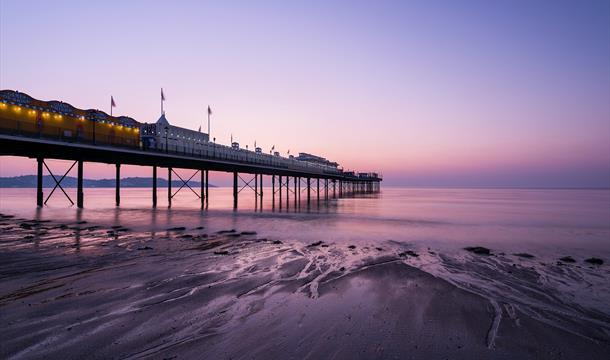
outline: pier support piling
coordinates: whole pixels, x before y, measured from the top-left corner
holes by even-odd
[[[157,206],[157,166],[153,166],[153,171],[152,178],[153,176],[152,183],[152,204],[153,208],[156,208]]]
[[[263,174],[260,174],[260,206],[262,210],[263,198]]]
[[[209,170],[205,170],[205,201],[206,207],[208,206],[209,202]]]
[[[259,208],[258,207],[258,201],[259,195],[258,190],[259,192],[258,185],[258,174],[255,173],[254,176],[254,182],[255,188],[254,186],[255,202],[255,209]]]
[[[205,207],[205,197],[206,199],[205,192],[205,188],[206,184],[205,177],[205,172],[202,168],[200,171],[200,179],[201,177],[200,186],[200,195],[201,193],[200,199],[201,205],[201,209],[204,209]]]
[[[168,169],[168,208],[171,208],[172,198],[172,169],[170,166]]]
[[[84,202],[83,181],[83,161],[79,159],[77,166],[77,207],[79,208],[83,208]]]
[[[307,181],[307,203],[308,207],[310,205],[311,191],[311,180],[308,176]]]
[[[236,210],[238,205],[238,174],[237,172],[233,172],[233,209]]]
[[[285,183],[286,189],[286,209],[290,208],[289,207],[290,193],[289,194],[290,189],[289,185],[290,177],[288,176],[286,176],[286,185]]]
[[[116,165],[116,170],[115,189],[115,202],[116,206],[120,206],[120,165],[118,162]]]
[[[37,206],[42,208],[43,204],[43,158],[37,158]]]

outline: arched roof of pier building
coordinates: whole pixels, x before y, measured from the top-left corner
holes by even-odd
[[[94,109],[82,110],[62,101],[52,100],[48,101],[38,100],[20,91],[8,90],[0,90],[0,101],[26,107],[35,110],[44,111],[48,111],[67,116],[86,118],[98,122],[106,122],[136,128],[141,124],[129,116],[118,116],[120,117],[111,116],[100,110]]]

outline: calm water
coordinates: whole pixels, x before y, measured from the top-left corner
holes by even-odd
[[[292,192],[288,209],[284,203],[281,211],[277,202],[275,212],[271,208],[271,188],[265,189],[265,199],[262,211],[255,211],[253,191],[244,189],[240,194],[239,211],[232,211],[232,193],[230,188],[211,188],[209,209],[203,212],[199,208],[199,200],[186,188],[175,198],[171,210],[166,207],[166,193],[159,191],[159,209],[151,210],[150,189],[123,189],[121,207],[114,207],[114,189],[85,189],[85,209],[79,210],[70,205],[60,192],[56,193],[47,207],[37,210],[35,206],[35,189],[0,189],[0,212],[27,218],[49,219],[67,222],[82,220],[101,225],[121,225],[142,231],[160,230],[174,226],[205,226],[212,231],[225,229],[256,230],[260,236],[304,242],[318,241],[378,244],[391,240],[419,247],[429,247],[450,251],[459,249],[467,245],[482,245],[501,251],[530,251],[551,256],[562,255],[603,256],[608,258],[610,254],[610,190],[468,189],[383,188],[382,193],[360,197],[315,201],[307,208],[303,191],[300,209],[295,207]],[[72,197],[76,190],[68,189]]]

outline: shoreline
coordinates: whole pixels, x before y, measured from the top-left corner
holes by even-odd
[[[153,233],[136,232],[123,227],[31,220],[3,217],[0,250],[0,319],[3,342],[0,356],[20,358],[93,355],[97,357],[142,357],[273,358],[332,357],[343,358],[442,357],[547,358],[602,357],[610,351],[610,312],[582,308],[560,315],[574,306],[559,295],[571,292],[552,283],[556,291],[538,295],[531,284],[539,281],[541,271],[530,258],[516,263],[507,255],[482,256],[465,251],[461,259],[431,250],[418,252],[385,244],[376,247],[334,244],[321,241],[300,246],[285,239],[259,238],[254,229],[233,229],[211,232],[202,227],[177,226]],[[558,282],[590,272],[607,279],[607,264],[583,269],[568,264],[551,266],[542,276],[554,275]],[[489,283],[478,283],[482,276],[489,276]],[[502,286],[512,287],[511,292],[500,292]]]

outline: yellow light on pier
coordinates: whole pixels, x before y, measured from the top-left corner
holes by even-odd
[[[14,106],[14,111],[18,113],[21,112],[21,108],[18,106]]]

